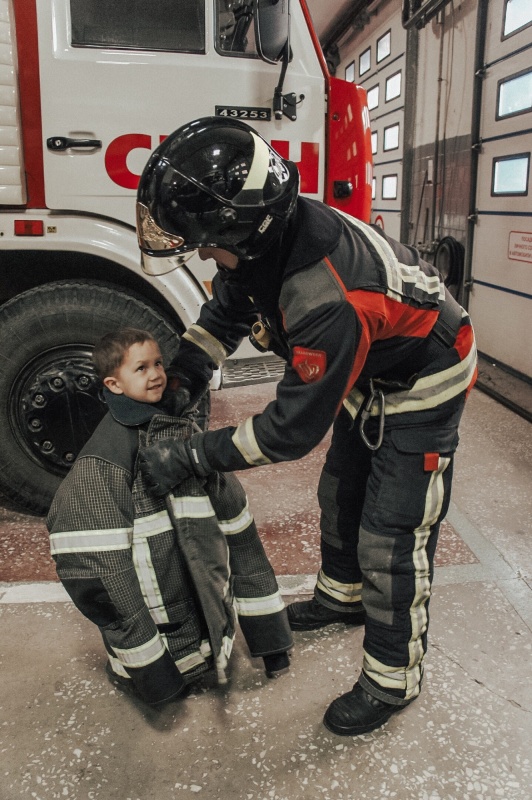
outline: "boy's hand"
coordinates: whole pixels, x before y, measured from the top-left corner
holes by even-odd
[[[202,443],[202,434],[195,434],[188,440],[181,441],[172,439],[161,440],[149,446],[139,450],[139,467],[151,492],[158,496],[165,496],[175,487],[191,476],[202,478],[207,476],[212,470],[206,459]]]

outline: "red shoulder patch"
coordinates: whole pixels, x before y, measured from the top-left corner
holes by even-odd
[[[327,359],[325,351],[309,349],[295,346],[293,350],[292,366],[298,374],[302,381],[306,383],[313,383],[318,381],[322,378],[326,371],[327,363]]]

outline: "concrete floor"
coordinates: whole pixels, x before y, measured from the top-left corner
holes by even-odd
[[[344,738],[328,733],[320,721],[331,699],[349,689],[359,673],[363,631],[336,625],[317,632],[296,634],[290,674],[272,682],[265,677],[261,661],[250,659],[239,635],[226,688],[214,686],[207,679],[185,700],[156,713],[117,692],[105,679],[103,648],[97,630],[72,607],[56,580],[42,520],[0,507],[0,635],[1,639],[0,728],[0,800],[66,798],[73,800],[171,800],[192,797],[226,800],[345,800],[532,800],[532,603],[531,498],[532,456],[530,424],[475,389],[466,408],[457,458],[453,502],[442,532],[437,556],[424,690],[420,698],[380,729],[363,737]],[[252,470],[241,475],[286,601],[310,595],[319,561],[318,509],[315,493],[326,441],[304,461]],[[274,384],[225,390],[214,396],[213,427],[237,421],[262,408],[275,392]]]

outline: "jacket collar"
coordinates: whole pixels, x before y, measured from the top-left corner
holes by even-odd
[[[144,403],[132,399],[123,395],[117,395],[104,388],[103,393],[104,399],[108,407],[111,414],[116,421],[125,426],[138,426],[150,421],[155,415],[165,413],[155,404]]]
[[[239,262],[238,271],[229,271],[226,280],[233,281],[242,285],[259,304],[261,312],[267,316],[275,316],[282,284],[286,277],[312,263],[319,261],[334,250],[340,238],[343,224],[339,215],[320,202],[299,196],[295,212],[282,235],[281,239],[261,257],[247,262]]]
[[[289,227],[289,240],[288,245],[289,251],[286,256],[285,276],[310,264],[321,260],[335,249],[342,233],[342,220],[336,212],[320,202],[308,198],[298,197],[296,214]]]

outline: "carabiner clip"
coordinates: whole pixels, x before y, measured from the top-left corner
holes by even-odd
[[[253,324],[248,338],[251,344],[258,350],[263,353],[268,352],[271,339],[271,331],[266,320],[258,320]]]
[[[360,427],[360,434],[364,443],[370,450],[375,451],[379,449],[382,443],[383,439],[385,419],[385,402],[383,390],[376,390],[370,380],[370,385],[371,392],[365,405],[361,412]],[[367,420],[371,415],[371,409],[376,398],[378,402],[379,416],[379,428],[377,440],[375,444],[371,443],[365,434],[364,427]]]

